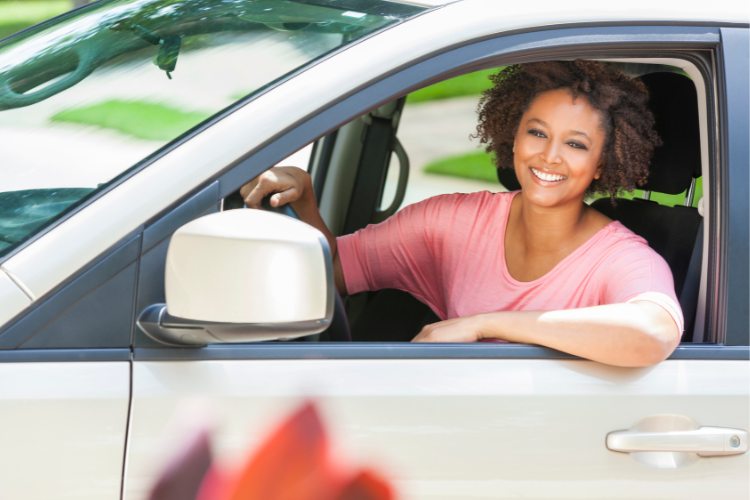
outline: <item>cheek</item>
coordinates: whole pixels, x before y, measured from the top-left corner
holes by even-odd
[[[530,138],[525,136],[516,137],[514,156],[515,155],[516,160],[524,160],[540,153],[543,148],[542,145],[544,141],[536,140],[530,140]]]
[[[595,177],[599,163],[599,155],[588,151],[584,151],[570,150],[566,156],[566,160],[571,171],[576,177],[580,177],[589,180]]]

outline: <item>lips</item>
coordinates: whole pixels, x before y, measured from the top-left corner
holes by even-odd
[[[533,175],[539,179],[546,182],[558,182],[563,181],[568,178],[565,175],[549,173],[532,167],[530,169]]]

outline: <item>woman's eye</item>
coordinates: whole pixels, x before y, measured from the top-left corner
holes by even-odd
[[[544,138],[547,136],[542,132],[538,130],[534,129],[530,129],[528,133],[535,136],[535,137]]]
[[[582,144],[578,142],[572,141],[567,144],[574,148],[578,149],[587,150],[587,148]]]

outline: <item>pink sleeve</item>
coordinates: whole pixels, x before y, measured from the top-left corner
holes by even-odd
[[[406,207],[384,222],[376,225],[370,225],[355,233],[337,238],[338,253],[341,263],[348,292],[353,293],[390,288],[407,291],[432,308],[438,315],[445,314],[445,305],[442,296],[442,286],[439,269],[440,249],[445,231],[444,224],[439,223],[452,203],[451,194],[432,198]]]
[[[604,304],[627,303],[637,301],[647,301],[652,302],[660,306],[668,312],[681,333],[685,327],[682,312],[675,294],[672,273],[666,261],[653,250],[645,246],[640,248],[620,253],[615,259],[606,281],[604,299]]]

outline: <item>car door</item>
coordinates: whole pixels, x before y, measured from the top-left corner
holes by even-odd
[[[184,436],[174,422],[195,414],[195,405],[216,411],[215,451],[229,468],[277,421],[307,397],[318,400],[329,426],[358,459],[377,463],[393,479],[404,498],[707,498],[746,498],[748,494],[748,453],[706,457],[693,453],[660,452],[654,443],[636,454],[607,449],[607,434],[617,431],[690,432],[703,426],[733,429],[742,440],[747,430],[749,388],[747,314],[728,308],[727,299],[748,302],[747,250],[747,213],[730,209],[735,219],[723,227],[718,220],[746,194],[747,152],[736,148],[719,162],[710,157],[712,200],[729,200],[726,206],[713,201],[709,213],[711,247],[705,303],[707,344],[682,344],[667,361],[649,368],[618,368],[587,361],[541,347],[469,345],[279,343],[181,348],[160,346],[137,333],[133,367],[133,393],[124,498],[144,499],[174,447]],[[648,57],[651,49],[661,57],[689,57],[669,49],[698,50],[717,58],[720,73],[713,75],[699,57],[688,59],[704,72],[698,74],[708,90],[718,94],[725,107],[707,108],[705,139],[710,142],[708,129],[746,145],[748,115],[731,104],[746,99],[747,56],[738,40],[747,40],[747,29],[679,26],[635,26],[564,28],[499,36],[446,50],[428,49],[439,54],[413,62],[339,101],[285,133],[219,178],[219,196],[224,196],[271,164],[264,159],[289,153],[352,118],[424,84],[464,71],[494,66],[523,57],[584,57],[596,49],[596,57]],[[443,39],[463,11],[459,6],[410,21],[421,41]],[[398,28],[349,49],[342,65],[396,44]],[[289,82],[291,90],[310,82],[315,71]],[[470,32],[488,26],[485,21],[462,25]],[[332,60],[318,67],[346,71]],[[736,242],[728,254],[717,250],[730,241]],[[716,128],[724,115],[733,117],[729,125]],[[731,281],[723,269],[737,265]],[[744,187],[728,188],[737,177]],[[435,25],[426,28],[430,15]]]

